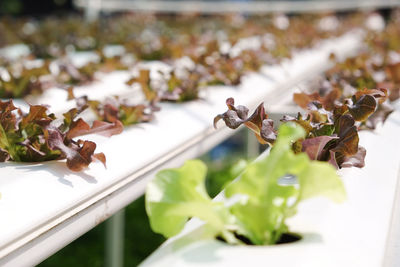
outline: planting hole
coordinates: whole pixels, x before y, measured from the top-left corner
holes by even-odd
[[[301,240],[301,235],[294,233],[285,233],[284,235],[283,233],[281,237],[276,244],[283,244],[292,243]]]
[[[298,241],[302,239],[302,236],[298,234],[294,233],[286,233],[282,234],[280,239],[278,240],[276,244],[272,244],[275,245],[285,244],[292,243]],[[256,246],[251,242],[251,240],[244,236],[236,233],[234,233],[235,237],[244,243],[244,244],[252,246]],[[227,243],[225,239],[223,237],[219,236],[215,238],[218,240]]]

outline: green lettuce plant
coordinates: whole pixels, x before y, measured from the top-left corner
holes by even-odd
[[[179,233],[190,218],[196,217],[205,222],[206,233],[213,237],[221,237],[231,244],[242,243],[240,236],[244,236],[254,244],[259,245],[275,244],[281,238],[282,234],[290,232],[285,220],[296,214],[298,204],[303,200],[317,196],[324,196],[336,202],[342,202],[345,198],[345,191],[341,180],[332,166],[328,163],[310,160],[306,153],[295,154],[291,148],[294,141],[305,137],[305,132],[302,127],[294,123],[285,123],[279,129],[277,139],[268,156],[255,162],[248,164],[240,177],[226,186],[225,193],[225,198],[219,201],[213,201],[206,192],[205,186],[206,168],[205,164],[198,160],[187,161],[181,168],[162,170],[156,176],[148,185],[146,193],[146,209],[153,231],[171,237]],[[289,175],[295,176],[297,183],[291,184],[281,182]]]

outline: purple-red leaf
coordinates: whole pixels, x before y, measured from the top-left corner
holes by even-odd
[[[123,129],[123,124],[119,121],[115,121],[114,123],[110,123],[101,121],[94,121],[92,127],[89,126],[83,119],[79,118],[78,120],[73,122],[68,132],[66,137],[69,139],[76,137],[95,133],[101,135],[109,137],[113,135],[121,133]]]
[[[264,108],[263,103],[260,104],[251,116],[247,117],[248,112],[248,108],[240,105],[236,107],[234,105],[234,99],[229,97],[226,101],[229,110],[224,113],[217,115],[214,119],[214,127],[216,127],[216,123],[221,119],[225,122],[226,126],[232,129],[236,129],[243,124],[249,129],[253,131],[256,137],[261,144],[271,143],[275,141],[276,137],[276,132],[273,128],[273,121],[269,120]]]
[[[57,149],[61,151],[67,160],[67,166],[70,170],[78,172],[88,167],[88,166],[92,161],[92,157],[96,148],[96,143],[89,141],[83,141],[83,144],[80,148],[79,143],[75,144],[73,143],[69,146],[64,144],[64,136],[56,129],[49,129],[48,131],[49,133],[48,142],[50,149]]]
[[[100,161],[104,166],[105,168],[106,166],[106,158],[104,154],[105,153],[97,153],[93,155],[92,158],[94,160]]]
[[[343,163],[341,163],[341,167],[345,168],[348,167],[354,167],[361,168],[365,166],[365,161],[364,161],[366,154],[366,149],[362,147],[360,145],[357,153],[353,155],[348,157],[344,157]]]
[[[359,140],[357,128],[354,124],[355,122],[353,118],[347,114],[340,117],[338,123],[334,126],[336,126],[336,131],[338,135],[339,139],[338,138],[337,144],[333,151],[337,152],[341,152],[345,156],[351,156],[357,153],[358,149],[358,144]]]
[[[362,95],[357,100],[355,96],[353,99],[354,103],[351,105],[347,105],[350,113],[356,121],[363,121],[367,120],[369,116],[375,112],[378,102],[373,96],[369,95]]]
[[[277,134],[275,130],[274,129],[274,124],[273,120],[269,119],[265,119],[262,121],[262,125],[260,133],[262,139],[267,141],[269,143],[274,143],[277,137]]]
[[[319,137],[309,138],[302,141],[302,152],[306,152],[310,159],[315,160],[320,160],[323,152],[323,150],[326,144],[332,140],[337,139],[338,139],[338,137],[330,136],[317,136]]]
[[[76,152],[74,149],[74,153],[70,154],[68,155],[70,155],[67,159],[67,165],[70,170],[78,172],[83,170],[87,168],[88,166],[92,161],[92,157],[96,148],[96,144],[94,142],[88,141],[84,141],[83,145]]]

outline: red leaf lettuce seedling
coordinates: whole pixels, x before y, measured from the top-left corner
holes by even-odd
[[[95,133],[107,136],[121,133],[123,129],[122,123],[118,121],[111,123],[96,121],[91,126],[82,119],[75,119],[79,112],[77,109],[72,109],[68,112],[64,114],[64,122],[57,127],[55,114],[47,114],[47,109],[45,106],[35,105],[30,106],[29,114],[25,114],[22,110],[14,106],[12,100],[4,102],[0,101],[0,162],[8,161],[10,160],[20,162],[39,162],[51,160],[66,159],[66,163],[69,169],[73,171],[80,171],[87,167],[94,160],[100,160],[105,166],[106,160],[104,153],[94,153],[96,146],[95,142],[80,140],[74,140],[73,138],[89,134]]]

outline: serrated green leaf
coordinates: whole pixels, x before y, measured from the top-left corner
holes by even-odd
[[[227,215],[227,210],[222,203],[214,202],[208,195],[205,188],[206,166],[200,161],[196,160],[192,160],[186,162],[181,168],[165,170],[158,173],[153,181],[148,184],[146,195],[146,210],[149,217],[151,226],[154,231],[168,237],[178,234],[183,228],[185,224],[190,217],[197,217],[205,221],[216,230],[223,231]]]
[[[239,180],[226,187],[226,196],[230,197],[237,194],[246,196],[232,206],[231,211],[238,220],[241,233],[245,235],[255,244],[272,244],[279,240],[280,236],[286,228],[285,219],[295,214],[297,205],[301,200],[320,195],[328,197],[335,201],[342,201],[345,197],[344,188],[341,181],[333,167],[326,163],[311,161],[305,153],[294,154],[291,148],[291,143],[304,136],[305,132],[302,127],[296,124],[285,124],[280,127],[278,138],[269,156],[262,160],[249,165]],[[298,185],[291,184],[285,185],[279,181],[284,175],[293,175],[297,177]]]

